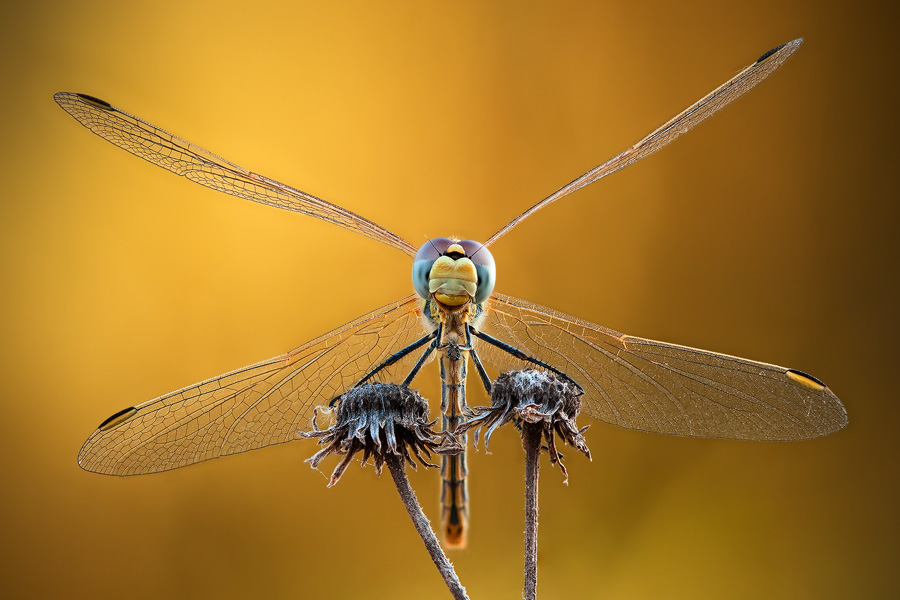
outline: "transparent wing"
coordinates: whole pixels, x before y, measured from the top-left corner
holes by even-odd
[[[425,334],[420,318],[420,298],[411,296],[365,315],[286,354],[214,378],[123,410],[106,420],[86,441],[79,453],[78,462],[85,470],[121,476],[164,471],[223,456],[294,440],[299,429],[309,429],[314,407],[325,404],[357,383],[376,365]],[[379,373],[379,381],[402,381],[420,354],[414,353]]]
[[[839,400],[823,383],[799,371],[711,352],[629,336],[549,309],[504,295],[495,294],[490,299],[482,327],[483,331],[566,373],[584,389],[583,412],[599,420],[626,428],[675,435],[755,440],[796,440],[818,437],[840,429],[847,424],[847,414]],[[528,366],[505,353],[475,338],[476,350],[482,359],[502,370],[519,369]]]
[[[485,245],[489,246],[535,212],[555,201],[597,180],[634,163],[664,147],[672,141],[750,90],[774,71],[801,45],[803,39],[797,39],[774,49],[764,54],[753,64],[745,68],[728,81],[682,112],[627,150],[582,175],[535,205],[517,217],[488,239]]]
[[[57,104],[94,133],[133,154],[170,171],[209,188],[242,198],[276,207],[306,214],[330,222],[414,256],[417,250],[407,241],[384,228],[354,213],[309,194],[245,169],[170,133],[116,108],[104,101],[87,95],[61,92],[54,95]]]

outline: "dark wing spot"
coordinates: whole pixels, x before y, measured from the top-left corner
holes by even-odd
[[[103,110],[114,110],[114,108],[107,102],[98,98],[89,95],[83,94],[78,93],[77,96],[87,103],[92,105]]]
[[[98,428],[99,430],[104,431],[112,428],[128,420],[137,413],[137,409],[134,407],[128,407],[116,413],[101,423]]]
[[[783,48],[786,44],[782,44],[765,53],[761,56],[760,56],[756,62],[757,64],[763,61]]]
[[[814,377],[801,371],[791,369],[787,369],[785,374],[794,381],[810,389],[817,391],[823,390],[827,387],[825,383]]]
[[[794,373],[812,380],[822,386],[827,387],[825,383],[813,376],[801,371],[793,369],[789,369],[787,370]]]

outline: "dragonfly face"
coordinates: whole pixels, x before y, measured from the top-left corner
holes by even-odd
[[[448,238],[435,238],[425,243],[417,252],[413,263],[412,278],[415,291],[424,299],[434,298],[442,307],[448,310],[461,307],[471,301],[478,305],[487,300],[493,290],[496,276],[495,262],[490,252],[483,244],[470,240],[459,241]]]
[[[535,366],[562,375],[582,390],[582,414],[622,427],[672,435],[753,440],[798,440],[827,435],[847,425],[847,412],[832,391],[819,380],[794,369],[627,335],[539,305],[493,292],[496,266],[487,248],[536,211],[589,184],[649,156],[754,87],[784,63],[802,43],[796,39],[769,52],[634,145],[567,184],[508,223],[484,243],[433,238],[418,249],[398,235],[346,209],[243,168],[89,95],[56,93],[57,103],[94,133],[129,152],[206,187],[238,197],[319,218],[400,251],[413,258],[412,277],[416,294],[372,311],[285,354],[216,377],[117,412],[98,427],[79,452],[79,464],[89,471],[122,476],[157,472],[296,439],[298,429],[307,429],[316,406],[332,401],[362,382],[377,380],[409,384],[421,366],[437,351],[441,359],[444,430],[453,431],[467,418],[465,399],[466,366],[470,357],[485,387],[491,385],[481,361],[501,371]],[[465,454],[461,454],[442,464],[445,534],[447,541],[463,544],[468,516]]]

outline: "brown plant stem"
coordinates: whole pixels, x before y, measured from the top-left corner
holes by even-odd
[[[537,539],[538,519],[538,493],[539,459],[541,443],[542,427],[540,423],[523,422],[522,440],[525,453],[525,545],[525,563],[524,572],[525,578],[523,596],[524,600],[536,600],[537,572],[537,557],[538,543]]]
[[[431,526],[429,521],[422,510],[410,485],[400,457],[389,451],[386,455],[386,462],[399,494],[428,552],[438,569],[453,597],[457,600],[469,600],[465,590],[461,584],[452,565],[443,551]]]

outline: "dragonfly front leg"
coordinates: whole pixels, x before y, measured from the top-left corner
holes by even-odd
[[[437,343],[440,338],[441,329],[440,325],[436,331],[430,333],[395,353],[373,369],[364,377],[352,387],[357,387],[366,383],[381,371],[397,362],[412,352],[430,341],[431,343],[402,383],[403,386],[408,386],[432,353],[437,347]],[[339,400],[339,396],[329,401],[328,406],[333,408]]]
[[[431,355],[438,347],[437,343],[440,333],[440,327],[434,336],[436,336],[432,342],[414,366],[402,384],[404,386],[409,386],[414,378]]]
[[[491,392],[491,381],[474,347],[471,342],[471,334],[472,330],[469,324],[465,323],[466,346],[464,349],[468,351],[472,359],[484,387],[489,396]]]
[[[444,350],[451,359],[459,361],[462,357],[462,351],[468,352],[472,359],[486,392],[490,395],[492,383],[474,347],[471,342],[471,327],[466,322],[465,329],[466,344],[463,346],[459,346],[450,342],[436,347],[437,349]],[[469,413],[468,406],[462,407]]]
[[[392,365],[426,343],[432,341],[431,347],[428,348],[407,377],[403,385],[407,385],[412,380],[427,358],[435,349],[441,333],[440,325],[437,330],[426,335],[392,355],[362,378],[354,387],[364,384],[382,370]]]
[[[536,365],[546,369],[554,373],[569,382],[577,388],[580,394],[584,393],[583,388],[570,377],[563,372],[542,361],[528,355],[520,350],[485,333],[472,329],[472,334],[482,340],[519,359]]]

